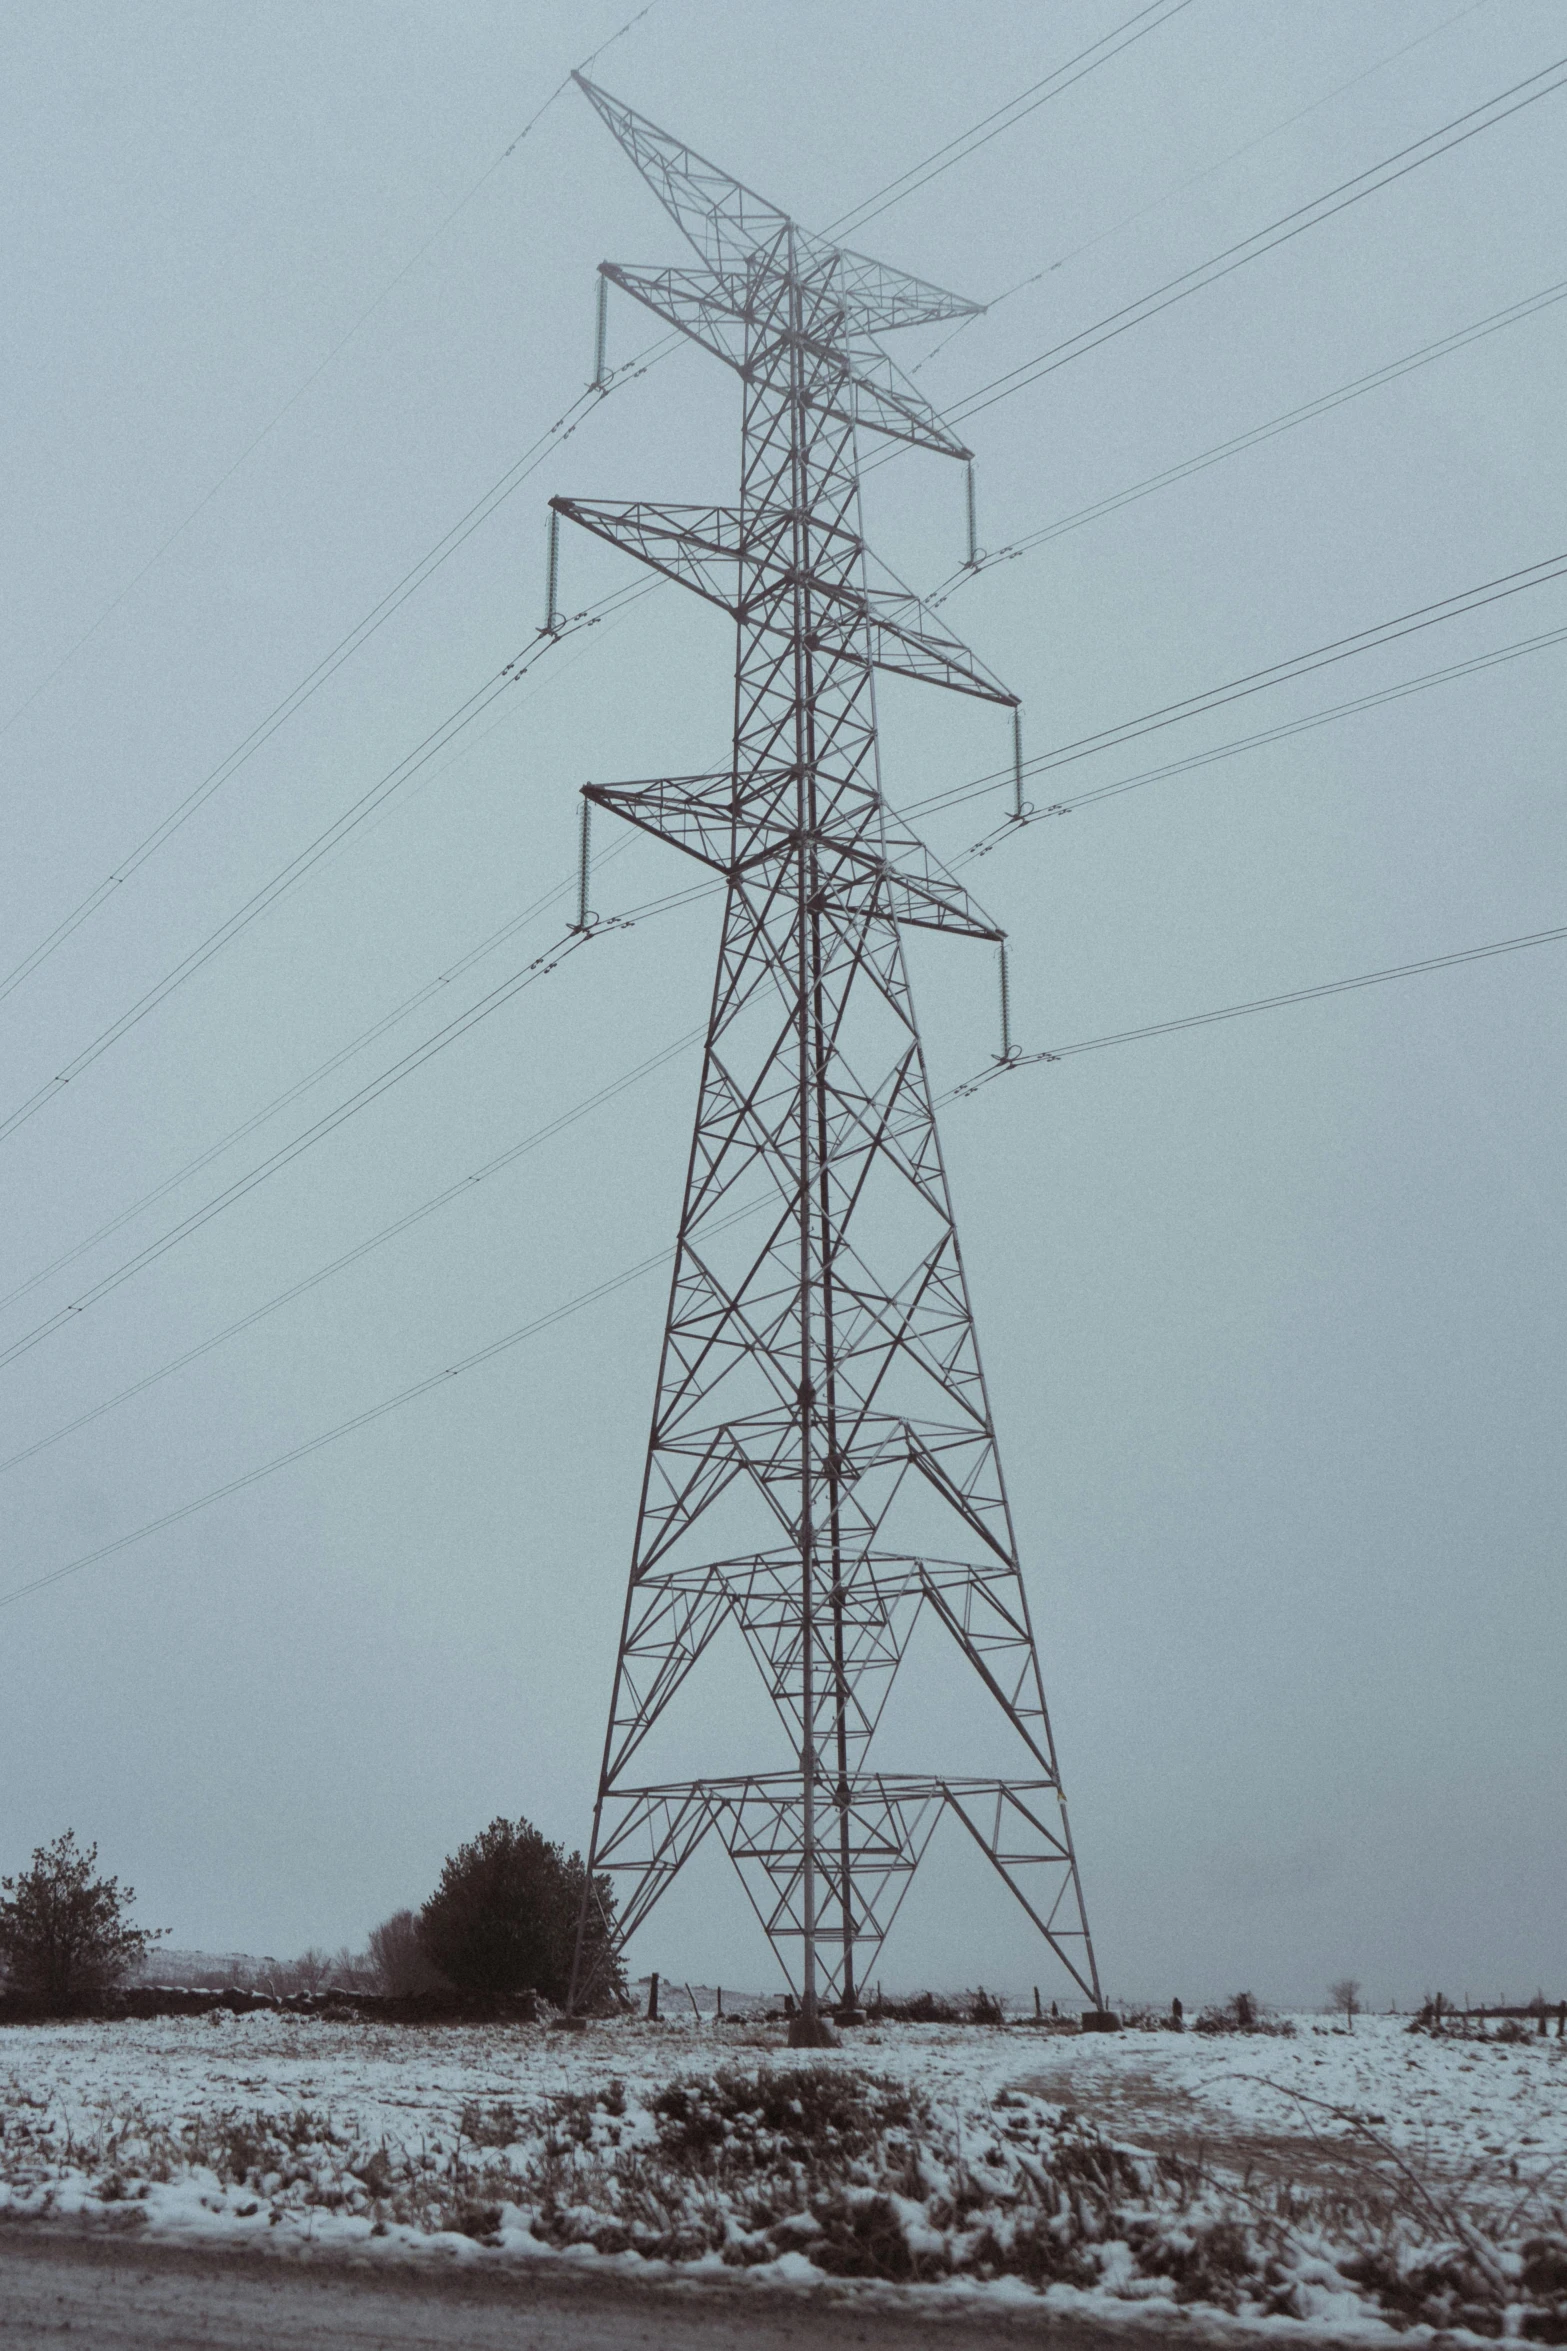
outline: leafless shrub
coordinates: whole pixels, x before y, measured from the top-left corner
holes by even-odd
[[[399,1910],[373,1930],[369,1938],[369,1962],[377,1989],[394,1998],[410,1998],[450,1988],[450,1983],[426,1953],[420,1936],[418,1919],[412,1909]]]
[[[955,2023],[965,2020],[963,2007],[958,2001],[925,1991],[904,1999],[885,1999],[879,1989],[867,2006],[867,2013],[872,2022]]]
[[[1225,2002],[1202,2009],[1194,2028],[1199,2033],[1213,2035],[1234,2034],[1294,2037],[1295,2029],[1292,2020],[1276,2018],[1251,1992],[1241,1991]]]

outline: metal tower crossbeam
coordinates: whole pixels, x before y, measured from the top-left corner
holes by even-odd
[[[1098,1980],[905,964],[901,931],[912,924],[997,942],[1003,934],[918,839],[888,819],[876,773],[873,677],[878,668],[1014,709],[1017,698],[868,556],[860,524],[856,433],[868,430],[961,458],[968,452],[876,344],[883,331],[970,315],[978,306],[829,243],[578,75],[579,85],[701,257],[701,268],[604,270],[604,275],[736,369],[743,389],[739,503],[700,507],[555,498],[554,510],[725,610],[737,629],[734,744],[727,772],[588,787],[588,797],[722,874],[727,888],[718,964],[590,1850],[588,1886],[605,1873],[619,1888],[618,1939],[632,1935],[710,1832],[724,1844],[809,2020],[822,1999],[852,2003],[941,1818],[958,1819],[1084,1993],[1099,2005]],[[872,1764],[898,1676],[922,1622],[989,1705],[1016,1767],[995,1777]],[[711,1754],[720,1638],[729,1633],[759,1682],[781,1763]],[[720,1768],[658,1777],[660,1746],[685,1739]]]
[[[614,506],[556,497],[553,509],[741,620],[754,618],[764,630],[789,635],[796,587],[812,593],[815,625],[811,650],[819,660],[841,660],[949,687],[1013,708],[1018,701],[968,649],[929,620],[918,597],[900,584],[866,589],[858,578],[867,552],[857,534],[843,527],[827,535],[811,579],[797,578],[793,517],[788,510],[743,514],[734,508],[657,505],[643,502]],[[751,609],[739,602],[743,580]]]

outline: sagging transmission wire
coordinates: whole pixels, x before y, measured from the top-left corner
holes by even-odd
[[[675,1250],[665,1247],[336,1425],[130,1531],[0,1594],[0,1608],[20,1601],[118,1555],[374,1423],[672,1262]],[[1475,962],[1567,939],[1567,925],[1550,929],[1160,1023],[1107,1035],[996,1064],[941,1096],[938,1107],[969,1098],[982,1085],[1017,1068],[1161,1036]],[[741,1205],[715,1229],[726,1229],[757,1214],[766,1202]]]
[[[1567,85],[1566,56],[1289,213],[983,385],[941,411],[943,421],[954,428],[1306,232]],[[892,444],[862,468],[865,473],[904,454],[904,444]]]
[[[1024,772],[1031,775],[1056,769],[1259,691],[1367,651],[1564,575],[1567,570],[1567,553],[1520,572],[1481,585],[1410,614],[1402,614],[1325,648],[1320,647],[1148,715],[1024,762]],[[1254,748],[1556,644],[1567,634],[1558,628],[1353,699],[1101,787],[1041,810],[1030,807],[974,843],[955,861],[955,870],[983,855],[1026,824],[1193,770]],[[470,952],[450,973],[441,975],[222,1141],[0,1301],[2,1309],[126,1223],[341,1064],[440,989],[446,979],[466,969],[563,895],[571,884],[562,881],[532,907]],[[1015,787],[1014,773],[1001,769],[968,784],[926,798],[901,812],[910,818]],[[97,1293],[93,1292],[42,1327],[37,1335],[44,1335]],[[682,904],[711,886],[678,895]],[[461,1033],[456,1022],[440,1035]],[[245,1190],[262,1177],[242,1179]],[[32,1344],[35,1334],[29,1334],[18,1346]],[[169,1243],[152,1245],[158,1254]],[[0,1365],[11,1358],[0,1351]],[[106,1278],[115,1283],[124,1273]]]
[[[621,1075],[365,1239],[186,1351],[0,1461],[0,1476],[25,1463],[237,1337],[473,1191],[595,1111],[689,1051],[706,1033],[700,1025],[668,1044]]]
[[[1032,1052],[1014,1052],[952,1089],[946,1100],[966,1098],[994,1080],[1017,1069],[1061,1061],[1082,1054],[1183,1032],[1260,1012],[1279,1009],[1476,962],[1567,939],[1567,924],[1339,979]]]
[[[0,1367],[10,1364],[110,1294],[315,1145],[490,1014],[556,968],[592,934],[568,932],[465,1011],[370,1080],[221,1191],[36,1326],[0,1350]]]
[[[1567,57],[1563,57],[1328,191],[1031,360],[1025,361],[959,401],[947,414],[951,423],[966,420],[1106,342],[1409,175],[1429,162],[1567,86]]]
[[[988,301],[981,316],[991,316],[1001,306],[1081,256],[1120,233],[1293,126],[1486,5],[1490,0],[1466,0],[1466,4],[1431,28],[1381,57],[1213,162],[1169,186],[1149,202],[1077,244]],[[954,340],[978,322],[967,317],[909,370],[916,376]]]
[[[685,339],[678,331],[659,337],[585,389],[451,528],[256,726],[10,971],[0,975],[0,1003],[31,975],[209,800],[446,561],[576,429],[607,392],[635,381],[681,346]],[[84,635],[11,717],[17,718],[155,563],[363,324],[571,84],[568,76],[394,279],[272,421]],[[652,0],[584,63],[584,68],[633,28],[657,1]],[[883,191],[885,209],[903,198]]]
[[[473,693],[428,736],[287,863],[45,1083],[0,1120],[0,1142],[11,1135],[289,892],[316,866],[412,780],[515,683],[565,639],[650,590],[650,585],[639,582],[560,622],[552,632],[541,631],[528,647]]]
[[[1040,775],[1120,747],[1143,736],[1408,637],[1567,576],[1567,551],[1329,642],[1025,760],[1021,765],[1024,776]],[[998,769],[909,805],[899,812],[909,818],[1014,788],[1016,769]]]
[[[604,385],[588,387],[489,489],[188,794],[184,796],[22,960],[0,978],[1,1003],[82,926],[224,786],[441,567],[574,432],[608,392],[644,373],[653,359],[644,351],[606,378]]]
[[[133,1221],[329,1077],[547,912],[576,893],[580,876],[574,867],[542,894],[425,983],[246,1118],[109,1219],[0,1297],[0,1313]],[[469,738],[461,752],[426,775],[425,782],[436,780],[458,759],[468,756],[509,720],[510,712]],[[600,871],[633,845],[636,835],[628,829],[595,858],[595,871]],[[385,810],[371,824],[384,821]]]
[[[0,1349],[0,1369],[9,1366],[152,1265],[297,1160],[538,981],[549,976],[591,940],[624,929],[714,894],[717,885],[699,884],[660,897],[582,929],[571,927],[531,960],[221,1190],[36,1325]]]
[[[568,73],[407,260],[381,288],[372,301],[174,529],[108,603],[25,698],[0,724],[0,736],[8,732],[162,559],[353,340],[471,202],[521,146],[549,110],[572,85]],[[632,30],[658,3],[651,0],[583,61],[581,71]]]
[[[346,1065],[485,959],[575,892],[578,878],[574,870],[371,1024],[149,1190],[0,1297],[1,1313],[135,1220]],[[596,860],[600,869],[631,844],[636,836],[629,830]]]
[[[674,1252],[667,1247],[595,1285],[592,1290],[567,1301],[280,1456],[167,1513],[156,1520],[30,1582],[0,1594],[2,1607],[58,1582],[163,1531],[365,1427],[502,1354],[590,1305],[624,1288],[670,1262]],[[755,1205],[746,1205],[708,1227],[717,1233],[758,1213]]]
[[[1189,6],[1191,0],[1155,0],[1034,84],[884,186],[848,212],[828,224],[825,234],[853,233],[1008,130]]]
[[[1024,762],[1026,775],[1046,772],[1346,658],[1556,578],[1567,570],[1567,554],[1372,627],[1326,648],[1318,648],[1156,712]],[[1038,810],[1031,808],[970,845],[955,864],[967,864],[1028,823],[1195,768],[1559,642],[1565,633],[1558,629],[1516,643],[1234,741]],[[565,881],[432,982],[221,1141],[125,1211],[0,1300],[0,1308],[8,1305],[121,1227],[368,1044],[550,904],[571,886]],[[1014,787],[1013,771],[1001,770],[913,804],[901,813],[912,817]]]
[[[1567,625],[1529,637],[1252,733],[1038,808],[1028,804],[950,861],[954,873],[1011,838],[1022,827],[1072,813],[1159,782],[1186,775],[1262,747],[1490,669],[1567,642]]]
[[[995,550],[980,549],[973,560],[955,569],[925,600],[928,609],[936,610],[965,584],[996,565],[1015,560],[1063,535],[1091,523],[1339,407],[1500,330],[1534,316],[1567,297],[1566,278],[1500,310],[1368,372],[1190,458],[1031,531]]]

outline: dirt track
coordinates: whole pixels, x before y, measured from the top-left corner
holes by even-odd
[[[0,2227],[0,2351],[33,2351],[72,2339],[97,2351],[639,2351],[833,2351],[853,2345],[868,2351],[985,2351],[983,2347],[1048,2342],[1052,2351],[1107,2351],[1125,2338],[1107,2331],[1045,2321],[1038,2315],[961,2317],[894,2307],[852,2294],[750,2291],[714,2281],[664,2288],[558,2275],[477,2276],[419,2266],[393,2270],[128,2244],[38,2227]],[[1194,2343],[1184,2328],[1167,2338]]]

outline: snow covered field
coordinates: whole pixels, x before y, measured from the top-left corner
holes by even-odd
[[[1301,2017],[1293,2038],[1131,2032],[1093,2037],[944,2025],[887,2025],[850,2034],[842,2051],[792,2055],[763,2023],[597,2023],[580,2035],[529,2026],[405,2028],[263,2014],[0,2029],[0,2217],[127,2228],[170,2237],[394,2258],[655,2262],[805,2284],[826,2275],[891,2281],[926,2296],[1041,2296],[1050,2307],[1126,2318],[1222,2310],[1285,2332],[1433,2327],[1567,2343],[1567,2046],[1556,2040],[1435,2041],[1391,2019],[1361,2019],[1353,2036]]]
[[[1352,2034],[1310,2017],[1297,2018],[1295,2038],[1154,2034],[1052,2039],[1027,2077],[1034,2085],[1093,2114],[1107,2130],[1147,2146],[1204,2142],[1211,2152],[1257,2163],[1268,2148],[1304,2167],[1370,2158],[1391,2169],[1400,2157],[1417,2172],[1490,2206],[1511,2204],[1523,2183],[1553,2170],[1567,2159],[1567,2044],[1532,2034],[1520,2041],[1437,2038],[1407,2031],[1407,2020],[1361,2016]],[[1566,2165],[1553,2191],[1558,2202],[1567,2196]]]

